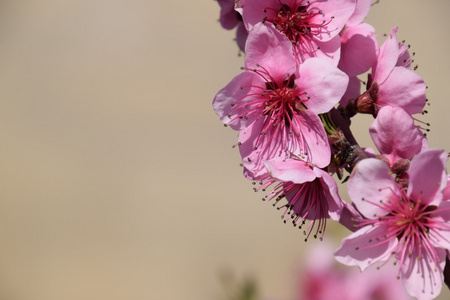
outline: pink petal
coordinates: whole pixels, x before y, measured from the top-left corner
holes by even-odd
[[[271,132],[261,135],[264,124],[263,118],[258,120],[240,132],[239,139],[240,144],[239,148],[243,161],[243,165],[245,169],[245,174],[247,178],[256,180],[267,173],[262,162],[277,157],[286,157],[288,153],[292,154],[322,168],[327,166],[330,161],[331,152],[327,137],[320,118],[313,112],[309,110],[305,110],[294,113],[290,127],[296,127],[295,132],[299,132],[300,136],[293,135],[289,127],[282,129],[274,128],[277,134]],[[257,140],[259,146],[255,151]]]
[[[339,101],[346,90],[349,80],[347,75],[328,62],[328,61],[317,58],[312,58],[300,65],[300,77],[295,83],[304,91],[305,91],[310,99],[304,103],[307,108],[318,114],[330,111]]]
[[[408,45],[402,43],[399,45],[399,49],[400,55],[396,64],[396,66],[402,66],[406,68],[410,69],[411,65],[411,57],[408,51],[409,47]]]
[[[366,217],[370,219],[375,219],[380,216],[388,214],[389,212],[380,207],[380,201],[386,203],[392,197],[399,193],[398,186],[390,174],[389,167],[382,161],[373,158],[369,158],[363,160],[356,165],[348,182],[348,194],[360,212]]]
[[[430,150],[420,153],[412,160],[408,173],[409,173],[409,177],[408,196],[425,204],[439,206],[440,202],[442,199],[442,191],[445,187],[447,182],[447,176],[445,170],[445,166],[442,158],[448,156],[444,150],[434,149],[430,149]]]
[[[292,45],[287,37],[274,28],[272,24],[258,23],[260,24],[255,25],[252,31],[250,32],[246,42],[246,48],[245,67],[251,69],[258,68],[259,65],[267,70],[270,75],[276,79],[284,78],[288,74],[293,74],[296,69],[296,65],[292,55]]]
[[[435,211],[433,215],[433,221],[437,225],[430,227],[429,232],[429,238],[433,246],[437,248],[450,249],[450,228],[448,228],[448,224],[450,224],[450,201],[443,201]],[[443,226],[438,226],[443,224]]]
[[[339,196],[338,187],[335,180],[326,172],[314,166],[314,172],[319,179],[320,177],[320,181],[323,187],[324,192],[328,201],[328,213],[331,219],[338,221],[344,207],[344,202]]]
[[[399,159],[404,158],[410,160],[418,153],[419,153],[422,147],[422,140],[424,136],[414,123],[413,118],[406,112],[403,109],[386,106],[381,109],[370,128],[370,134],[380,153],[388,157],[392,165],[394,163]]]
[[[264,164],[270,175],[270,176],[279,181],[288,182],[292,182],[297,184],[301,184],[305,182],[310,182],[316,179],[316,175],[312,168],[306,162],[298,160],[282,158],[276,158],[264,162]]]
[[[269,143],[267,147],[254,150],[257,139],[259,137],[265,121],[262,118],[251,125],[241,131],[239,135],[239,150],[243,160],[244,174],[249,180],[258,180],[267,173],[262,161],[281,156],[280,151],[280,144],[276,143]]]
[[[270,9],[267,10],[267,14],[264,10],[266,8],[271,7],[278,11],[280,7],[277,3],[277,0],[257,0],[259,1],[251,0],[241,0],[240,2],[243,9],[242,10],[243,20],[246,27],[249,32],[252,30],[253,26],[263,21],[263,20],[266,15],[270,18],[272,18],[277,15],[274,10]]]
[[[357,221],[363,219],[360,213],[350,204],[346,202],[344,202],[344,206],[341,213],[339,220],[339,223],[344,226],[351,231],[354,232],[357,230]]]
[[[444,267],[446,254],[444,249],[436,249],[437,258],[440,262],[439,268],[437,267],[429,252],[423,249],[420,254],[418,249],[414,248],[410,256],[406,255],[405,260],[401,269],[403,282],[406,290],[411,296],[415,296],[420,300],[424,300],[433,299],[438,296],[442,288],[443,276],[442,271]],[[421,260],[417,258],[421,256]]]
[[[350,17],[354,12],[356,5],[356,0],[334,0],[332,1],[322,1],[312,2],[311,8],[320,10],[323,12],[323,16],[318,16],[319,21],[318,19],[317,23],[320,23],[322,19],[326,19],[333,18],[329,24],[324,27],[324,34],[318,36],[318,40],[323,42],[328,41],[332,38],[338,35],[347,22]]]
[[[426,103],[426,86],[422,78],[414,72],[403,67],[395,67],[387,79],[379,87],[379,94],[376,103],[382,106],[387,106],[400,107],[411,114],[421,113]]]
[[[371,265],[379,261],[383,261],[388,259],[392,252],[396,247],[399,242],[395,237],[387,241],[383,237],[388,230],[388,226],[366,226],[353,233],[343,240],[341,247],[335,252],[335,256],[336,260],[346,265],[352,266],[357,265],[362,271]]]
[[[375,29],[371,25],[364,23],[347,28],[341,38],[341,58],[338,67],[350,77],[364,73],[374,66],[377,60],[378,50],[378,43],[374,36]]]
[[[307,161],[321,168],[328,166],[331,156],[331,152],[328,140],[328,137],[321,121],[317,114],[309,110],[299,111],[293,120],[292,125],[301,128],[304,149],[297,149],[294,147],[288,150],[298,156],[300,156],[305,152],[307,156]]]
[[[370,10],[371,6],[371,0],[357,0],[357,2],[355,10],[351,17],[349,19],[347,23],[348,26],[356,25],[357,24],[362,23],[364,19],[368,14]]]
[[[215,111],[220,117],[221,120],[235,130],[240,130],[248,126],[254,122],[258,116],[250,116],[248,119],[244,118],[239,118],[239,114],[246,114],[247,109],[244,106],[255,97],[248,95],[255,94],[259,95],[265,84],[261,77],[252,72],[246,71],[236,76],[223,88],[218,92],[213,100],[213,107]],[[262,88],[254,88],[259,85]]]
[[[311,40],[309,49],[311,53],[300,53],[299,60],[301,62],[305,61],[310,58],[315,57],[321,58],[330,61],[333,65],[337,66],[339,62],[341,53],[341,40],[339,36],[336,36],[331,39],[325,42],[318,40]],[[298,47],[301,49],[305,49],[303,45],[303,47]]]
[[[395,66],[398,60],[400,52],[398,42],[396,36],[396,32],[398,31],[398,27],[394,27],[391,31],[390,35],[380,48],[378,57],[378,61],[376,65],[373,69],[373,80],[378,82],[378,84],[382,84],[390,74]]]

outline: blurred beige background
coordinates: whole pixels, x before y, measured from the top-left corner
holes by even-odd
[[[218,22],[219,7],[215,1],[145,0],[2,0],[0,7],[0,300],[68,300],[221,299],[223,292],[219,274],[233,272],[239,281],[249,276],[257,280],[263,298],[290,300],[295,293],[296,272],[301,264],[303,250],[318,240],[305,244],[301,233],[280,221],[280,213],[253,192],[250,184],[241,175],[238,152],[230,147],[236,142],[236,133],[224,127],[212,110],[211,101],[215,93],[241,70],[242,60],[233,41],[234,33],[222,30]],[[400,25],[399,37],[411,44],[422,76],[429,86],[430,114],[423,119],[433,124],[429,138],[431,147],[450,149],[448,134],[449,78],[448,1],[391,0],[374,7],[368,20],[380,34],[387,33],[392,26]],[[362,145],[369,145],[367,129],[370,118],[358,118]],[[326,232],[329,239],[335,234],[340,238],[348,233],[331,228]],[[446,290],[439,299],[448,299],[450,293]]]

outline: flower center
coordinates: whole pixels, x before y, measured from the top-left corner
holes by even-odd
[[[380,203],[372,203],[390,213],[379,218],[360,220],[361,225],[374,225],[385,226],[386,230],[383,235],[378,236],[375,240],[370,239],[367,248],[375,247],[388,242],[393,239],[397,239],[398,243],[390,255],[391,258],[393,255],[402,267],[407,258],[416,255],[413,259],[422,260],[426,255],[429,260],[430,265],[434,264],[433,269],[439,268],[439,258],[431,240],[437,238],[435,235],[436,229],[444,228],[443,223],[438,219],[433,218],[437,211],[437,207],[425,205],[420,199],[409,199],[405,190],[401,190],[401,195],[395,195],[386,201],[380,200]],[[402,271],[400,267],[399,273]],[[430,232],[431,229],[435,232]]]
[[[266,100],[264,104],[263,114],[269,116],[269,121],[273,124],[279,124],[283,123],[287,126],[290,126],[294,113],[297,111],[305,110],[306,108],[303,103],[303,102],[299,97],[299,93],[295,84],[295,75],[291,75],[287,80],[283,81],[280,88],[276,82],[266,82],[266,89],[262,95]]]
[[[287,74],[280,78],[279,76],[274,78],[263,66],[257,65],[256,69],[246,69],[246,71],[253,72],[262,78],[263,82],[254,85],[244,86],[240,86],[241,90],[249,88],[251,92],[242,94],[244,95],[231,104],[233,108],[228,116],[230,123],[242,119],[246,120],[251,119],[255,122],[262,121],[258,125],[259,134],[254,141],[254,150],[271,149],[276,149],[270,145],[280,145],[280,149],[276,150],[278,154],[276,155],[281,155],[281,151],[292,149],[301,149],[294,154],[304,159],[307,154],[303,149],[306,142],[302,134],[302,129],[304,125],[299,117],[300,112],[308,108],[304,104],[311,98],[295,84],[295,74]]]
[[[324,20],[318,22],[317,15],[322,15],[322,11],[318,9],[311,9],[311,3],[308,2],[307,5],[299,5],[289,6],[283,3],[278,12],[272,8],[266,8],[264,12],[272,11],[276,14],[275,17],[270,18],[266,16],[263,21],[267,21],[274,24],[275,27],[281,32],[285,34],[294,45],[298,46],[302,46],[302,52],[313,52],[318,49],[309,49],[305,47],[309,44],[308,41],[314,36],[322,34],[323,26],[328,25],[331,20],[327,22]]]

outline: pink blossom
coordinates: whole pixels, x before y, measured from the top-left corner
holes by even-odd
[[[336,183],[332,177],[326,172],[303,161],[296,159],[287,159],[278,158],[263,162],[271,177],[261,181],[260,187],[255,190],[265,189],[278,182],[274,188],[263,200],[275,200],[274,207],[281,199],[286,198],[287,203],[277,208],[285,210],[282,216],[285,223],[290,222],[295,226],[302,228],[306,220],[312,220],[304,231],[306,236],[305,241],[308,239],[317,223],[314,238],[323,238],[326,227],[326,219],[330,217],[334,220],[339,220],[342,209],[344,205],[344,201],[340,199]]]
[[[391,278],[396,275],[394,267],[387,266],[379,270],[369,269],[363,273],[358,270],[340,268],[332,258],[333,250],[332,245],[322,241],[321,245],[316,245],[308,252],[306,259],[306,265],[299,273],[299,291],[298,300],[374,300],[406,300],[411,299],[404,290],[401,283]]]
[[[360,229],[343,240],[342,245],[335,253],[336,259],[342,263],[349,265],[357,265],[363,270],[375,263],[393,258],[399,266],[398,277],[403,279],[404,286],[409,294],[421,299],[432,299],[438,295],[442,287],[446,250],[450,250],[450,202],[442,202],[442,192],[447,182],[443,160],[446,154],[443,150],[432,149],[419,154],[413,159],[409,171],[409,183],[407,188],[402,188],[390,174],[389,167],[382,161],[370,158],[362,161],[357,165],[348,183],[348,189],[350,197],[357,208],[366,219],[362,220],[357,223]]]
[[[376,97],[372,99],[375,103],[375,113],[383,106],[400,107],[410,114],[421,113],[426,103],[426,86],[422,78],[413,71],[409,69],[410,64],[409,55],[407,52],[407,48],[404,44],[399,44],[396,38],[397,26],[391,30],[389,38],[383,44],[380,48],[377,62],[372,71],[372,77],[369,83],[374,89],[376,84],[378,91]]]
[[[328,62],[317,58],[311,59],[298,67],[291,54],[291,44],[289,40],[272,26],[260,23],[254,27],[246,46],[246,55],[244,72],[233,78],[231,82],[218,92],[213,102],[213,107],[223,122],[232,128],[240,131],[239,140],[239,147],[245,169],[245,174],[248,178],[257,179],[266,173],[262,160],[267,160],[279,156],[286,156],[292,154],[302,158],[320,167],[324,167],[330,162],[330,150],[328,139],[318,114],[327,112],[338,102],[345,90],[348,82],[348,77],[342,72]]]
[[[379,112],[375,120],[369,130],[372,138],[377,148],[391,169],[393,173],[400,175],[407,171],[411,159],[422,150],[424,135],[414,123],[414,119],[405,111],[398,107],[391,107],[387,106],[382,108]]]
[[[281,32],[287,36],[294,46],[294,53],[299,61],[303,61],[311,57],[322,57],[332,60],[336,66],[338,64],[340,52],[340,39],[339,34],[349,18],[355,10],[356,0],[311,1],[301,0],[242,0],[244,22],[249,32],[257,24],[261,22],[271,23]]]

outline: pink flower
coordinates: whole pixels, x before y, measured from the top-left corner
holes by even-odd
[[[342,245],[335,254],[337,260],[347,265],[358,265],[362,270],[379,261],[386,261],[393,257],[399,266],[398,278],[402,277],[407,292],[419,299],[431,299],[437,296],[441,290],[446,253],[450,248],[450,202],[442,202],[442,192],[447,182],[443,157],[447,154],[442,150],[433,149],[420,153],[413,159],[409,171],[409,184],[407,189],[401,188],[390,174],[388,166],[382,161],[370,158],[362,161],[357,165],[348,183],[349,194],[357,208],[366,219],[358,221],[360,229],[343,240]]]
[[[301,269],[299,276],[299,293],[298,300],[393,300],[406,300],[411,299],[404,290],[401,283],[390,278],[395,275],[395,270],[392,266],[387,266],[379,270],[370,269],[363,273],[358,270],[340,268],[332,258],[333,250],[332,245],[322,241],[319,245],[315,245],[309,252],[306,259],[306,266]]]
[[[326,113],[338,102],[345,90],[348,82],[348,77],[342,72],[328,62],[317,58],[311,59],[298,67],[291,54],[291,43],[287,38],[271,26],[264,24],[257,24],[253,29],[246,46],[246,56],[244,72],[233,78],[231,82],[218,92],[213,101],[213,107],[223,122],[236,130],[240,130],[239,147],[245,169],[245,174],[248,178],[257,179],[266,173],[262,160],[267,160],[275,157],[293,155],[300,157],[320,167],[325,167],[330,161],[330,150],[328,139],[318,114]]]
[[[295,0],[242,0],[244,22],[249,32],[257,24],[261,22],[271,23],[281,32],[287,36],[294,46],[294,52],[299,61],[303,61],[311,57],[320,57],[331,59],[336,66],[339,60],[340,40],[339,33],[355,10],[356,0],[350,0],[317,1]]]
[[[424,136],[418,127],[414,124],[414,120],[407,112],[400,108],[387,106],[382,108],[370,128],[370,134],[377,148],[383,156],[384,159],[388,164],[394,174],[400,175],[407,171],[411,159],[422,150]]]
[[[372,114],[376,115],[379,109],[384,106],[399,107],[403,109],[410,114],[421,113],[426,103],[426,86],[422,78],[413,71],[409,69],[410,63],[409,55],[407,52],[407,46],[398,43],[396,36],[398,28],[396,27],[391,30],[389,38],[383,44],[380,48],[377,62],[372,71],[372,76],[368,83],[371,99],[368,99],[369,102],[373,101],[374,106]]]
[[[306,236],[305,241],[309,238],[317,222],[317,226],[314,234],[314,238],[319,237],[322,241],[326,227],[326,219],[330,217],[334,220],[338,221],[345,202],[340,199],[336,183],[332,177],[326,172],[303,161],[296,159],[284,159],[278,158],[263,162],[271,177],[261,181],[259,189],[265,189],[279,181],[274,188],[263,200],[276,200],[275,206],[281,199],[286,198],[287,203],[277,208],[280,209],[285,209],[282,217],[285,223],[289,221],[295,226],[302,228],[306,220],[312,220],[304,231]]]

